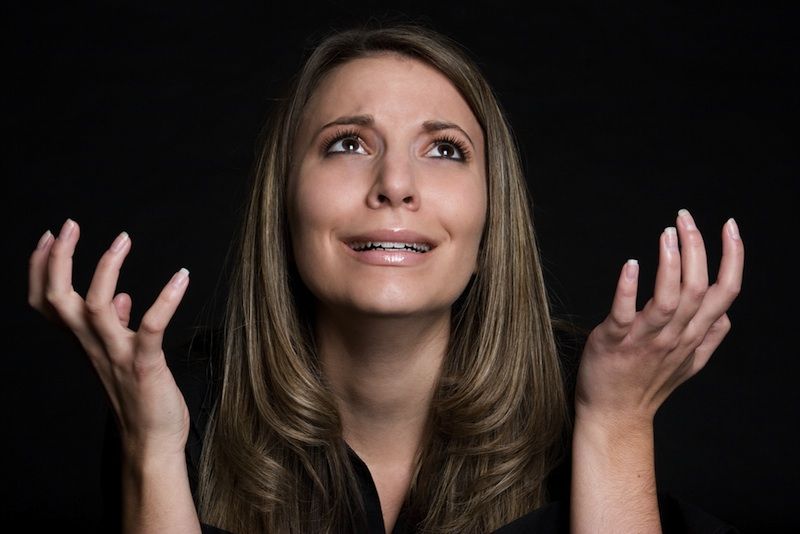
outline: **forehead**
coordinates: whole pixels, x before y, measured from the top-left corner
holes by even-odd
[[[464,99],[449,79],[438,70],[420,60],[392,53],[386,53],[351,60],[335,68],[324,77],[306,106],[301,130],[328,122],[343,115],[371,114],[378,123],[384,121],[399,126],[400,121],[418,125],[427,120],[438,119],[455,122],[467,131],[474,140],[482,139],[482,133],[479,123]]]

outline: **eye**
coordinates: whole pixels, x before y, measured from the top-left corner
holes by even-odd
[[[366,155],[367,153],[363,146],[358,132],[353,130],[348,131],[338,131],[323,143],[325,154],[340,153],[354,153]]]
[[[465,162],[469,160],[470,155],[469,151],[464,143],[458,139],[453,137],[437,138],[434,142],[434,146],[426,155],[436,158],[443,159],[450,159]]]

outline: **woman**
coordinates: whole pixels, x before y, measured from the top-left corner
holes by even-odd
[[[101,259],[84,301],[71,287],[71,258],[80,230],[68,220],[55,240],[47,231],[31,257],[29,300],[34,307],[75,331],[104,383],[117,416],[123,450],[123,521],[127,532],[200,532],[201,521],[234,532],[490,532],[512,522],[521,529],[533,527],[546,509],[545,482],[558,457],[568,409],[520,163],[513,137],[487,82],[457,45],[428,29],[410,26],[336,33],[318,45],[295,80],[290,95],[267,128],[244,221],[227,310],[220,385],[204,434],[195,507],[185,453],[192,418],[161,349],[163,333],[188,286],[188,271],[177,272],[144,316],[138,331],[129,330],[130,296],[114,293],[119,270],[131,242],[123,232]],[[676,226],[662,232],[654,298],[636,312],[637,264],[632,259],[622,269],[610,315],[588,337],[579,368],[572,433],[572,472],[569,520],[550,526],[580,532],[658,532],[661,528],[655,485],[652,424],[655,412],[673,389],[702,368],[730,328],[726,313],[742,282],[743,246],[732,218],[723,228],[723,258],[717,282],[709,287],[703,240],[689,213],[681,210]]]

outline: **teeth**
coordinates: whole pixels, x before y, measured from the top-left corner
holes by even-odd
[[[357,251],[380,249],[388,250],[397,249],[409,249],[418,252],[425,253],[431,249],[430,245],[422,243],[385,242],[355,242],[350,244],[351,248]]]

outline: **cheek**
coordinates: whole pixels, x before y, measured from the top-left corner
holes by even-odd
[[[319,240],[322,236],[321,232],[328,233],[334,228],[338,226],[339,220],[348,208],[348,198],[341,190],[337,190],[335,182],[323,176],[314,177],[306,175],[297,177],[293,180],[290,199],[290,224],[292,237],[300,239],[295,244],[295,248],[306,240]]]
[[[487,212],[487,195],[485,183],[485,179],[481,177],[476,177],[467,188],[463,186],[463,182],[457,191],[453,190],[442,191],[438,203],[443,224],[447,227],[448,232],[453,238],[461,241],[465,244],[471,244],[477,250],[486,220]]]
[[[330,280],[330,275],[338,269],[337,262],[340,252],[335,249],[340,245],[335,234],[346,226],[352,218],[356,201],[352,192],[348,193],[348,187],[341,177],[330,173],[314,172],[310,169],[300,169],[306,172],[295,177],[290,186],[289,205],[289,225],[295,266],[307,287],[316,295]]]

